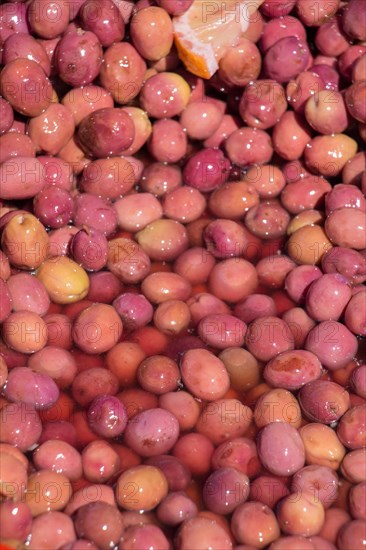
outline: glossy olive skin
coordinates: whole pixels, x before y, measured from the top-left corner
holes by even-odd
[[[98,110],[84,118],[79,126],[77,134],[79,144],[86,154],[91,157],[98,158],[104,158],[108,156],[119,155],[131,145],[134,137],[134,125],[128,114],[121,109],[113,108],[106,108]]]

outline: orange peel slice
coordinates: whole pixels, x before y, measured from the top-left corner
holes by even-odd
[[[219,61],[229,48],[238,44],[240,37],[248,28],[250,15],[255,12],[264,0],[195,0],[184,14],[173,18],[174,38],[179,57],[185,65],[186,69],[197,76],[208,79],[217,71]]]

